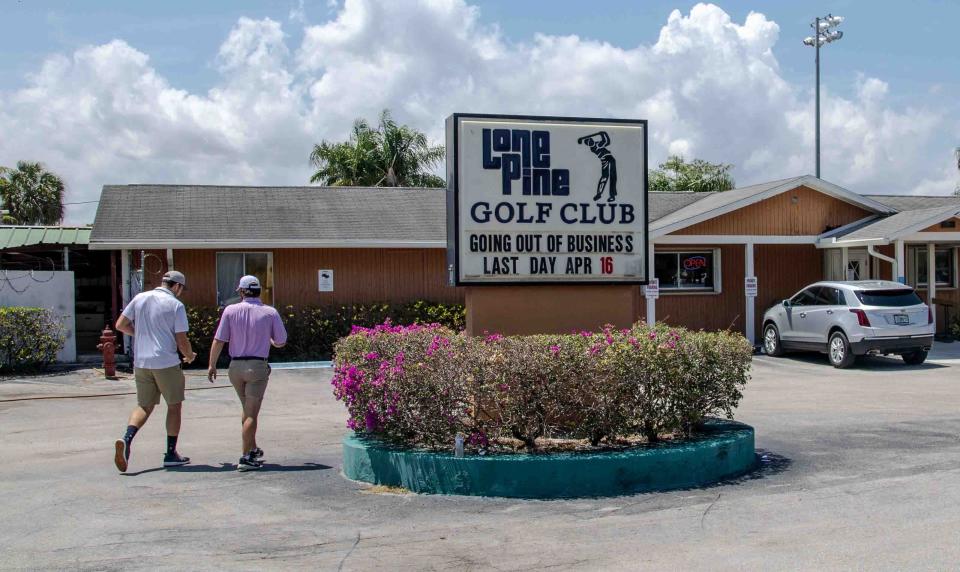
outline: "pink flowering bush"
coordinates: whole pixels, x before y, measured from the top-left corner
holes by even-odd
[[[620,330],[608,327],[599,332],[576,332],[568,335],[502,336],[495,334],[471,337],[438,325],[393,326],[390,322],[370,328],[355,327],[350,335],[340,339],[335,348],[334,394],[347,408],[349,429],[413,447],[450,448],[457,434],[463,435],[468,450],[507,449],[514,443],[533,451],[546,439],[582,440],[594,446],[641,439],[651,442],[668,437],[693,435],[707,416],[732,416],[748,379],[752,348],[740,334],[696,332],[660,325],[649,327],[642,323]]]

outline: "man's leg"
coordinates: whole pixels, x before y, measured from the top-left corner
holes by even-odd
[[[258,423],[258,417],[262,402],[261,398],[252,397],[248,395],[245,399],[244,404],[244,417],[242,429],[242,438],[244,453],[245,454],[256,448],[256,434]]]
[[[160,398],[160,391],[156,383],[152,370],[135,368],[135,381],[138,405],[134,408],[129,417],[127,427],[123,438],[115,440],[115,464],[120,472],[125,472],[127,469],[132,442],[137,432],[146,422]]]
[[[156,371],[157,381],[167,405],[166,427],[167,431],[167,446],[163,463],[165,467],[181,466],[189,463],[189,457],[180,456],[177,450],[177,442],[181,426],[182,414],[182,406],[185,396],[185,379],[181,366],[178,365]]]
[[[170,437],[178,437],[181,425],[182,417],[182,402],[172,405],[168,405],[167,410],[166,424],[167,434]]]

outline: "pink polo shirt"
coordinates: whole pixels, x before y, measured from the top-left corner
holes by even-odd
[[[268,358],[272,340],[279,345],[287,342],[287,333],[277,310],[265,304],[258,298],[248,298],[237,303],[229,305],[223,310],[218,328],[214,337],[220,341],[229,343],[229,356],[234,357],[255,357]]]

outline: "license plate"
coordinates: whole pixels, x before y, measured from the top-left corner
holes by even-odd
[[[894,324],[899,325],[909,325],[909,316],[905,314],[896,314],[893,316],[894,320]]]

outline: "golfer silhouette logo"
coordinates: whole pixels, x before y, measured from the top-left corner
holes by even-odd
[[[599,202],[609,183],[609,196],[606,202],[615,202],[617,194],[617,172],[616,159],[607,147],[612,143],[607,132],[601,131],[596,133],[579,138],[576,143],[585,145],[601,160],[601,174],[597,186],[597,190],[593,200]]]

